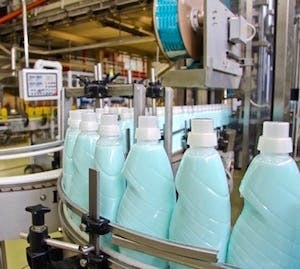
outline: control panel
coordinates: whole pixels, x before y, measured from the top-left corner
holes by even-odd
[[[62,79],[60,70],[50,69],[22,69],[19,74],[19,92],[21,98],[27,101],[35,101],[52,100],[56,100],[59,98],[60,92],[62,88]]]

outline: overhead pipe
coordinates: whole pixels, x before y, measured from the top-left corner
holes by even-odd
[[[152,42],[156,40],[155,37],[126,37],[122,38],[117,38],[102,42],[89,45],[67,48],[52,50],[49,51],[39,50],[34,49],[29,51],[33,54],[41,55],[45,56],[52,55],[68,53],[77,51],[86,50],[96,49],[110,47],[129,45],[135,44]],[[23,49],[19,48],[17,49],[23,51],[21,50]]]
[[[11,49],[11,64],[12,76],[16,76],[16,48],[14,45]]]
[[[27,13],[26,0],[21,0],[22,4],[23,23],[24,46],[25,62],[25,68],[29,68],[29,50],[28,33],[27,17]]]
[[[11,12],[4,16],[0,18],[0,24],[3,24],[8,22],[14,19],[22,14],[22,12],[23,8],[20,8],[16,10]],[[37,7],[42,5],[42,4],[46,3],[46,0],[37,0],[27,5],[26,8],[28,11],[33,9]]]

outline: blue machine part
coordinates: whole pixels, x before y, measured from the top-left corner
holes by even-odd
[[[175,60],[180,57],[187,57],[188,55],[183,42],[180,31],[178,21],[178,0],[157,0],[155,6],[155,15],[154,19],[156,24],[157,33],[159,37],[162,49],[167,55],[170,59]]]

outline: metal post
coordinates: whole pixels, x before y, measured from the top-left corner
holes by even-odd
[[[157,116],[157,112],[156,99],[154,98],[152,98],[152,114],[153,116]]]
[[[267,74],[267,49],[265,42],[266,42],[265,31],[265,21],[267,14],[267,8],[266,4],[263,4],[259,6],[259,27],[258,31],[259,41],[259,53],[258,60],[257,81],[257,103],[261,105],[262,104],[266,102],[267,96],[266,82]]]
[[[95,170],[91,169],[89,169],[89,215],[91,219],[98,220],[100,215],[99,214],[99,200],[100,198],[98,194],[99,186],[99,172]],[[89,244],[93,246],[95,246],[95,252],[97,256],[100,253],[99,236],[95,234],[90,234],[89,237]]]
[[[5,247],[5,243],[4,241],[0,241],[0,268],[3,269],[7,269],[6,251]]]
[[[244,104],[243,127],[243,134],[242,157],[242,167],[244,171],[245,171],[249,162],[249,135],[250,113],[250,103],[252,86],[251,83],[252,78],[251,77],[251,66],[246,66],[244,72],[244,78],[245,84],[243,85],[244,99]],[[240,9],[241,7],[240,13],[244,15],[249,23],[252,21],[252,11],[253,7],[252,5],[252,1],[246,0],[241,0],[240,5]],[[252,43],[251,41],[246,44],[246,58],[248,59],[252,58]]]
[[[174,93],[172,88],[166,86],[165,91],[165,116],[164,135],[164,146],[170,161],[171,163],[172,159],[172,140],[173,120],[173,99]]]
[[[29,47],[28,34],[27,17],[27,13],[26,0],[22,0],[22,7],[23,25],[23,29],[24,41],[24,45],[25,63],[25,68],[29,68]]]
[[[103,79],[102,67],[101,63],[98,63],[97,66],[97,80],[100,81]]]
[[[272,116],[273,120],[281,121],[288,120],[289,116],[289,109],[288,105],[290,97],[290,91],[292,84],[292,78],[293,46],[293,27],[295,11],[295,0],[277,0],[276,9],[276,17],[275,58],[275,76],[274,74],[275,81],[274,85],[273,106]]]
[[[146,90],[144,86],[139,84],[134,84],[134,97],[133,101],[134,105],[134,138],[135,136],[135,131],[138,126],[138,120],[139,116],[144,115],[145,115],[145,111],[146,95]]]

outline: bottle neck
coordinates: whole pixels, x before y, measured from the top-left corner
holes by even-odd
[[[261,150],[260,155],[267,156],[289,156],[289,154],[287,153],[278,153],[270,152],[266,151],[268,152],[264,151],[262,151]]]
[[[136,144],[137,143],[139,145],[155,145],[159,144],[159,141],[157,140],[137,140]]]

